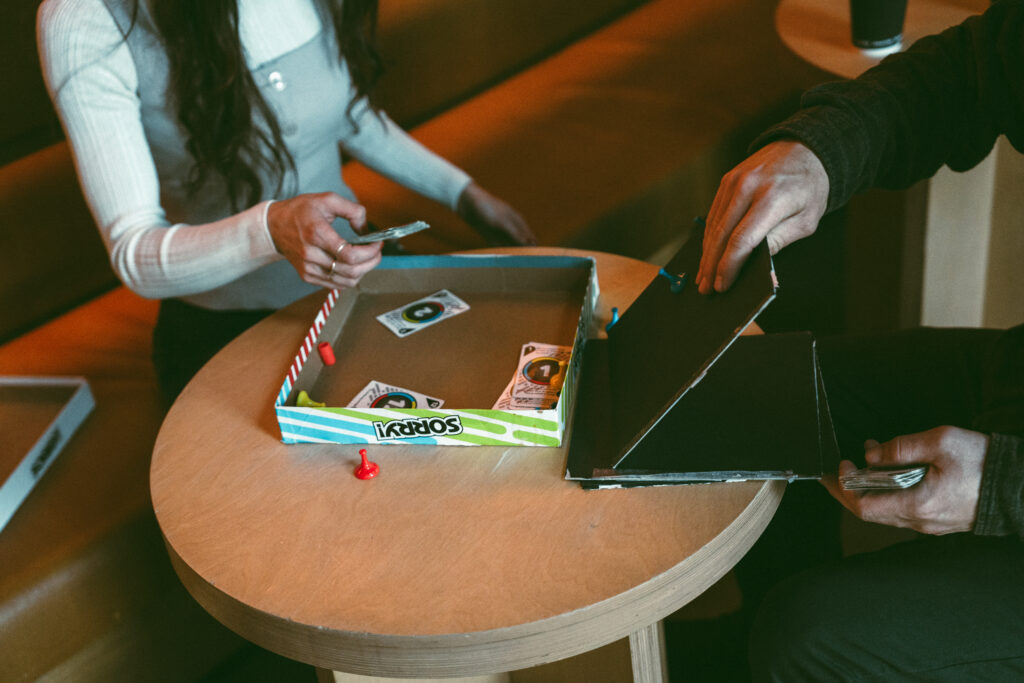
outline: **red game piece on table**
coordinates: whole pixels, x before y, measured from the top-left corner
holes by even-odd
[[[355,469],[355,476],[360,479],[364,480],[374,478],[379,472],[379,466],[375,463],[368,461],[366,449],[360,449],[359,453],[361,457],[361,464]]]
[[[333,350],[328,342],[323,341],[318,344],[318,352],[325,366],[329,366],[333,365],[336,359]]]

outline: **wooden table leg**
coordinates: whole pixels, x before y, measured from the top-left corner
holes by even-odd
[[[633,677],[635,683],[662,683],[668,680],[665,650],[663,623],[659,621],[630,634],[629,638]]]
[[[629,647],[628,652],[625,638],[593,651],[551,663],[507,673],[455,679],[409,679],[381,678],[317,669],[319,683],[441,683],[448,680],[452,683],[554,683],[569,680],[615,681],[621,683],[631,678],[636,683],[665,683],[668,679],[665,655],[663,626],[660,621],[630,635],[628,639]]]

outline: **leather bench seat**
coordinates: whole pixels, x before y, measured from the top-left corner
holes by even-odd
[[[570,2],[552,2],[548,0],[488,0],[484,2],[467,2],[463,0],[430,0],[426,2],[382,0],[379,10],[378,39],[385,70],[375,92],[383,107],[393,119],[407,126],[414,126],[522,71],[629,11],[643,5],[648,0],[590,0]]]
[[[147,494],[149,457],[163,414],[150,358],[150,339],[158,303],[143,299],[119,287],[0,347],[0,375],[85,376],[97,404],[0,535],[0,680],[116,680],[154,680],[191,680],[205,672],[242,642],[214,622],[187,595],[170,568]]]
[[[684,235],[694,217],[706,213],[721,175],[742,158],[753,135],[795,107],[801,90],[820,79],[820,73],[788,52],[771,28],[774,3],[763,0],[654,0],[470,99],[447,110],[412,130],[418,140],[456,163],[521,211],[543,244],[589,248],[645,258]],[[423,218],[436,227],[403,241],[413,252],[430,253],[485,246],[480,238],[449,212],[354,163],[345,168],[346,179],[379,225],[393,225]]]

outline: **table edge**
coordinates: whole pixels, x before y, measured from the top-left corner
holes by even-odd
[[[627,591],[581,609],[523,624],[467,633],[396,635],[344,631],[296,622],[253,608],[230,596],[202,578],[179,557],[170,544],[166,543],[173,567],[188,591],[212,616],[238,634],[264,648],[318,667],[363,675],[405,677],[452,677],[490,674],[531,667],[583,653],[625,637],[674,612],[704,592],[729,571],[752,546],[769,522],[783,495],[786,484],[780,480],[767,480],[733,522],[702,548],[668,570]]]

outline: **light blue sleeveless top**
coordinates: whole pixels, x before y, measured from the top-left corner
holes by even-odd
[[[262,96],[276,115],[285,142],[295,162],[295,169],[285,177],[279,196],[274,196],[277,184],[261,172],[263,200],[290,197],[301,193],[334,192],[354,201],[354,195],[343,182],[339,141],[352,125],[345,114],[352,88],[347,70],[340,62],[333,31],[326,29],[309,42],[251,71]],[[135,24],[131,25],[131,0],[103,0],[126,37],[138,76],[141,118],[159,178],[161,203],[171,224],[202,224],[225,218],[233,213],[223,180],[212,175],[196,194],[188,195],[185,185],[194,161],[185,148],[186,136],[167,97],[168,61],[145,2],[141,1]],[[181,298],[190,303],[209,309],[279,308],[318,289],[302,281],[288,262],[281,259],[213,290]],[[334,225],[343,237],[353,234],[347,223],[340,219]]]

